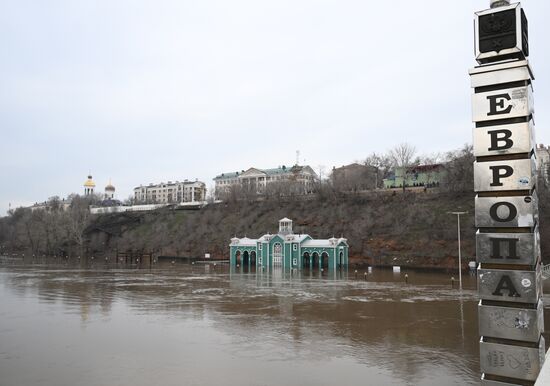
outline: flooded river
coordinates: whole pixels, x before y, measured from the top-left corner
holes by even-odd
[[[479,376],[475,278],[465,275],[462,295],[450,285],[450,274],[409,272],[396,273],[376,269],[364,280],[363,271],[358,275],[337,273],[229,272],[227,267],[171,265],[154,269],[119,269],[97,266],[79,267],[43,265],[24,265],[5,261],[0,266],[0,386],[25,385],[94,385],[263,385],[477,385]],[[404,281],[405,273],[410,277],[408,285]]]

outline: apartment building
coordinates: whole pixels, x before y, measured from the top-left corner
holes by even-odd
[[[157,184],[141,185],[135,188],[134,189],[134,197],[137,204],[166,204],[175,203],[198,202],[206,201],[206,188],[205,183],[197,180],[193,181],[184,180],[183,182],[177,181],[174,182],[170,181]]]

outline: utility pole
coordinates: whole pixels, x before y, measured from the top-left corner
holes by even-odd
[[[449,213],[457,216],[457,226],[458,246],[459,268],[459,288],[461,292],[462,290],[462,273],[461,252],[461,231],[460,220],[460,216],[463,215],[467,214],[469,212],[449,212]]]

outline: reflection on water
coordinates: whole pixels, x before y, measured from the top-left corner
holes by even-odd
[[[338,272],[229,272],[226,267],[169,266],[151,270],[4,265],[0,266],[0,385],[7,385],[366,385],[451,385],[478,384],[478,349],[475,278],[466,276],[463,294],[451,288],[449,274],[375,271],[365,281],[363,276]],[[409,285],[403,282],[404,273],[409,274]]]

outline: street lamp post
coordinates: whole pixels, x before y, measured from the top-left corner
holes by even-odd
[[[459,267],[459,288],[461,292],[462,290],[462,274],[461,253],[461,247],[460,220],[460,216],[469,213],[467,212],[449,212],[449,213],[457,216],[457,223],[458,243],[458,247]]]

